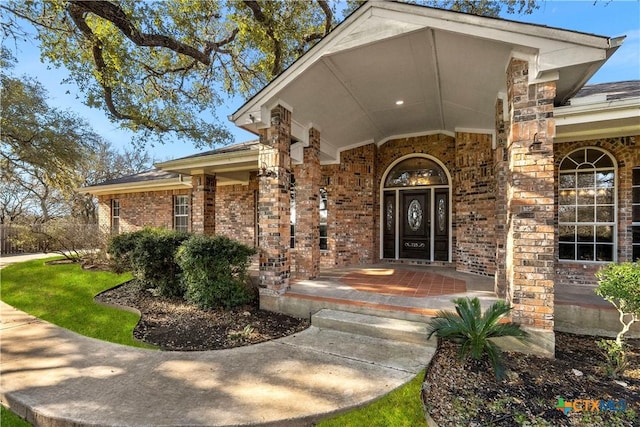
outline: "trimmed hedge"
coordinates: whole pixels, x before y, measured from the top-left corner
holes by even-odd
[[[224,307],[229,308],[248,303],[254,298],[254,294],[247,284],[249,278],[247,272],[250,257],[256,253],[255,249],[223,236],[214,236],[194,235],[181,246],[176,255],[176,260],[183,272],[182,281],[186,289],[186,299],[204,308]]]
[[[255,292],[249,285],[248,269],[250,257],[256,253],[255,249],[223,236],[191,235],[170,230],[146,228],[139,231],[117,235],[111,239],[108,250],[113,260],[117,271],[131,270],[135,279],[142,288],[156,290],[159,295],[181,297],[204,308],[224,307],[229,308],[250,302],[256,297]]]
[[[175,296],[184,296],[185,290],[180,280],[182,272],[174,259],[175,254],[182,243],[189,238],[189,234],[177,232],[172,230],[147,228],[131,233],[125,233],[114,237],[111,242],[108,251],[120,268],[130,269],[139,285],[146,289],[156,289],[159,295],[170,297]]]

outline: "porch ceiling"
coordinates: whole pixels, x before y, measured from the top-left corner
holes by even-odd
[[[309,129],[312,125],[321,131],[321,162],[339,161],[339,151],[371,142],[380,144],[389,138],[419,133],[440,132],[453,134],[457,129],[493,133],[495,126],[495,106],[497,98],[506,96],[506,68],[512,56],[529,61],[530,81],[557,80],[558,104],[574,94],[610,55],[610,40],[606,38],[510,21],[480,17],[435,9],[388,2],[369,2],[230,117],[235,124],[255,133],[270,123],[270,109],[279,103],[292,110],[292,134],[305,146]]]

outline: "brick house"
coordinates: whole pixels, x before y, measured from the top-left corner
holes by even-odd
[[[227,235],[259,248],[261,300],[277,299],[287,290],[290,278],[314,278],[322,268],[383,262],[445,266],[494,279],[497,294],[513,304],[512,318],[530,329],[553,336],[554,286],[594,285],[594,272],[606,262],[631,260],[640,256],[640,81],[583,86],[624,40],[401,3],[371,2],[362,6],[326,37],[229,117],[233,123],[258,135],[258,140],[156,164],[157,170],[87,188],[98,198],[100,222],[118,232],[148,225]]]

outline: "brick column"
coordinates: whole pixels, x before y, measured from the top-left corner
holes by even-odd
[[[260,177],[258,203],[259,241],[259,263],[260,291],[261,295],[279,295],[284,293],[289,286],[290,270],[290,190],[291,168],[290,151],[291,113],[282,106],[278,106],[271,111],[271,126],[260,131],[259,164],[259,171]]]
[[[554,172],[553,139],[555,135],[555,121],[553,117],[553,101],[556,91],[555,82],[528,84],[528,63],[513,59],[507,71],[508,100],[510,113],[507,146],[508,165],[506,194],[507,210],[506,277],[509,298],[513,307],[512,320],[521,324],[536,334],[534,343],[553,355],[555,341],[553,336],[555,239],[554,212]]]
[[[204,174],[192,175],[192,187],[191,226],[191,232],[198,233],[209,235],[215,234],[215,202],[216,180],[215,176]]]
[[[320,259],[319,236],[319,196],[321,175],[320,166],[320,134],[318,130],[312,128],[309,132],[309,146],[304,148],[304,155],[303,164],[297,167],[296,180],[296,247],[297,261],[296,278],[307,279],[318,277],[319,272]]]

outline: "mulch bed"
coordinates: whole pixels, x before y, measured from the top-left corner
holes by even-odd
[[[442,340],[426,374],[423,389],[423,400],[432,418],[440,426],[640,426],[640,340],[629,340],[629,367],[618,381],[607,378],[602,368],[605,358],[595,342],[601,338],[556,333],[556,358],[552,359],[516,353],[503,353],[508,377],[498,382],[488,364],[481,364],[481,369],[470,362],[460,361],[458,357],[458,345]],[[571,410],[566,414],[557,408],[560,398],[573,403],[577,400],[605,400],[605,404],[616,403],[621,411],[601,410],[592,413],[593,406],[588,410]]]
[[[309,321],[259,309],[258,305],[247,305],[232,309],[204,310],[179,298],[167,298],[155,296],[150,290],[139,290],[132,281],[97,295],[96,301],[107,304],[133,308],[141,312],[141,318],[134,330],[134,337],[146,343],[154,345],[164,350],[191,351],[226,349],[258,343],[290,335],[303,330],[309,326]]]

